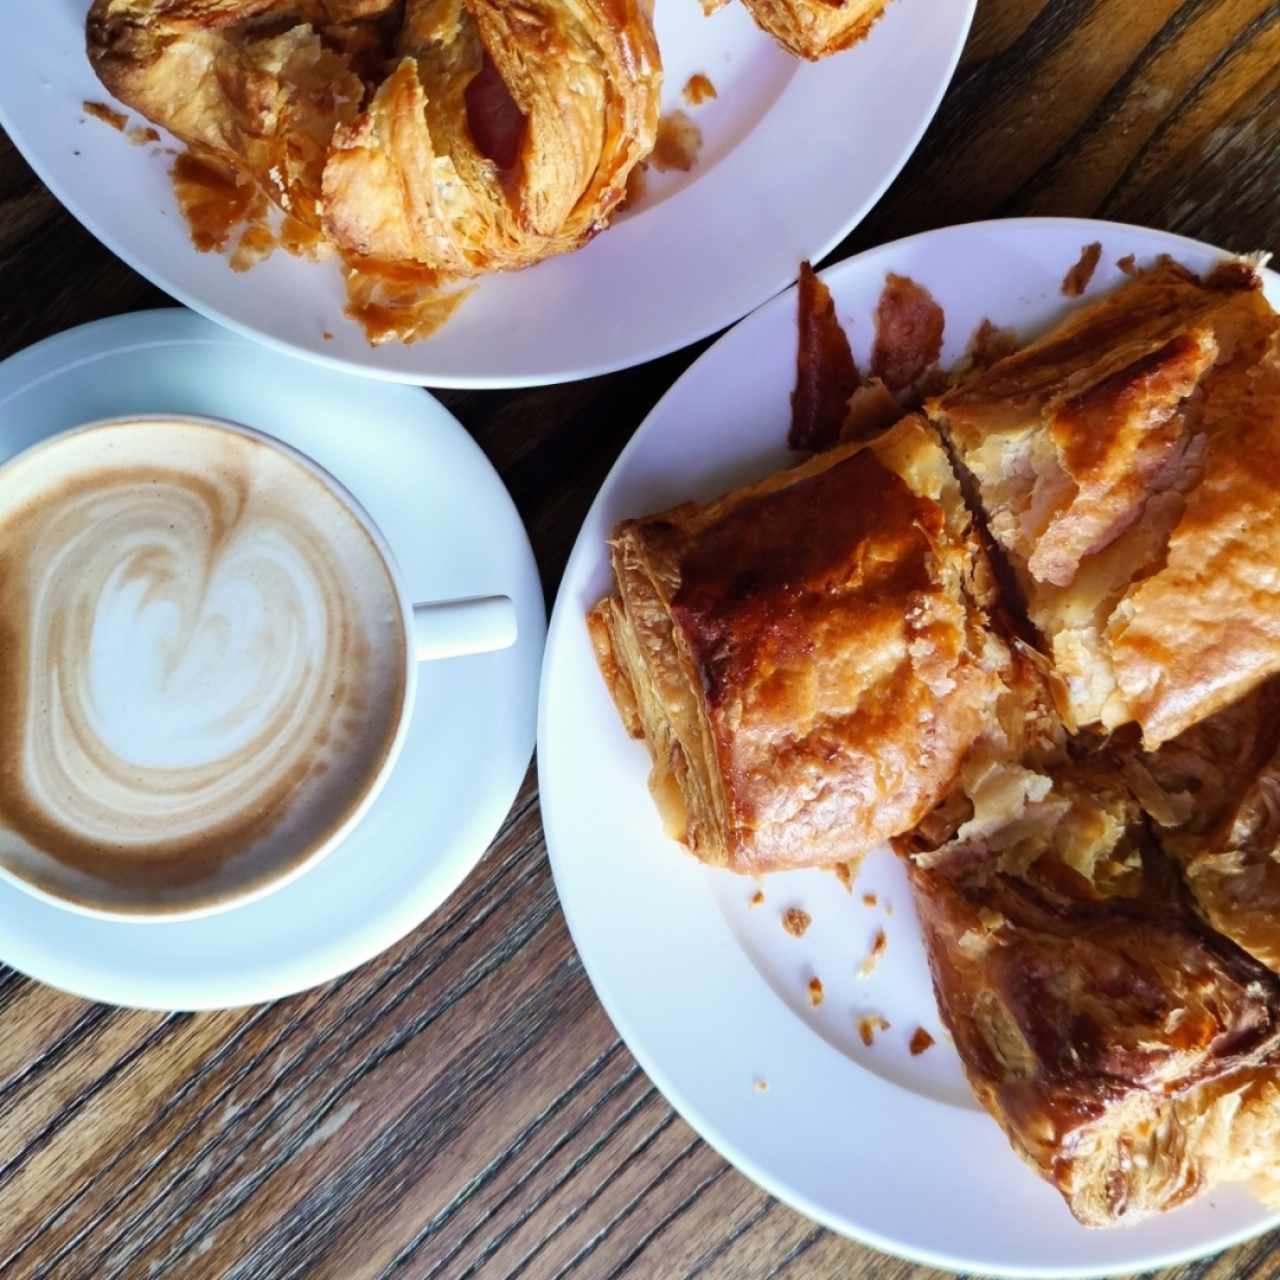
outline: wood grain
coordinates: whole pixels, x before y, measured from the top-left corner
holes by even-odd
[[[226,1277],[230,1280],[518,1277],[876,1278],[922,1280],[937,1273],[870,1252],[807,1222],[742,1179],[684,1125],[631,1059],[592,995],[555,903],[531,775],[488,856],[444,909],[383,957],[325,988],[260,1008],[197,1016],[135,1013],[86,1004],[0,969],[0,1278]],[[1151,224],[1244,250],[1280,247],[1280,5],[1266,0],[982,0],[965,56],[936,120],[896,184],[833,258],[941,223],[1018,214],[1086,214]],[[704,344],[637,369],[572,385],[510,393],[442,393],[504,476],[529,527],[549,600],[590,499],[633,429]],[[57,205],[0,133],[0,357],[74,324],[168,300],[118,262]],[[1171,1273],[1181,1280],[1280,1275],[1274,1236]]]

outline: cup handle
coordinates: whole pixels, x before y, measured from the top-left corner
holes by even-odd
[[[502,650],[514,645],[517,635],[517,621],[513,602],[506,596],[492,596],[426,604],[418,604],[413,607],[415,650],[418,662]]]

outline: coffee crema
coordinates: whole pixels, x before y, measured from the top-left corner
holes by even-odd
[[[0,864],[59,897],[114,911],[187,910],[240,895],[306,859],[349,820],[381,773],[400,726],[406,691],[407,636],[397,590],[370,533],[319,475],[271,443],[208,423],[143,421],[104,425],[50,440],[0,471]]]

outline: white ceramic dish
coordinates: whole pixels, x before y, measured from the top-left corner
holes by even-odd
[[[665,396],[625,449],[593,506],[568,564],[551,624],[542,688],[538,745],[542,809],[557,886],[574,939],[598,994],[635,1056],[684,1117],[715,1147],[770,1192],[833,1229],[892,1253],[940,1267],[1013,1276],[1102,1276],[1164,1266],[1235,1243],[1280,1222],[1241,1188],[1229,1187],[1151,1222],[1112,1232],[1087,1231],[1071,1218],[1058,1195],[1020,1162],[993,1121],[973,1101],[938,1019],[905,878],[887,850],[870,856],[850,896],[829,872],[796,872],[766,879],[763,906],[749,908],[754,882],[704,868],[664,837],[646,786],[648,754],[624,732],[593,661],[582,614],[608,587],[605,539],[615,520],[718,493],[788,463],[786,436],[795,356],[793,291],[748,318],[713,346]],[[1144,262],[1165,251],[1199,270],[1218,258],[1217,250],[1180,237],[1112,224],[1052,219],[985,223],[933,232],[874,250],[824,272],[863,368],[873,336],[872,313],[887,270],[908,274],[930,288],[947,313],[944,362],[955,361],[982,317],[1029,332],[1052,322],[1067,306],[1058,286],[1085,243],[1100,238],[1105,251],[1090,294],[1117,284],[1116,259],[1131,252]],[[798,941],[780,928],[780,911],[794,903],[812,913],[813,927]],[[879,927],[888,935],[888,952],[869,979],[856,973]],[[856,1016],[880,1012],[892,1025],[868,1048],[857,1035]],[[939,1043],[913,1058],[907,1041],[922,1025]],[[815,974],[825,985],[825,1002],[812,1009],[805,984]],[[1267,273],[1267,295],[1280,304],[1280,277]]]
[[[418,389],[371,383],[279,355],[183,310],[163,310],[110,319],[52,338],[0,364],[0,461],[43,438],[86,420],[159,412],[215,416],[254,425],[301,450],[335,475],[370,513],[393,549],[408,594],[420,600],[509,595],[518,610],[518,641],[510,650],[429,664],[421,670],[412,720],[398,761],[375,803],[344,843],[304,875],[260,900],[202,919],[142,924],[89,918],[37,900],[12,884],[0,881],[0,961],[77,995],[123,1005],[165,1009],[230,1007],[276,998],[331,979],[372,957],[415,927],[453,891],[482,855],[511,807],[533,747],[537,678],[545,630],[544,598],[528,541],[509,495],[479,448],[440,404]]]
[[[223,257],[193,251],[166,177],[171,160],[159,147],[137,147],[81,110],[82,101],[106,99],[84,55],[83,23],[89,0],[46,0],[27,11],[23,39],[0,43],[0,122],[37,172],[69,210],[122,259],[183,302],[232,328],[313,359],[382,378],[438,386],[500,387],[552,383],[630,366],[690,343],[735,320],[793,280],[802,257],[821,257],[868,211],[911,153],[941,99],[968,31],[975,0],[896,0],[864,44],[816,65],[786,55],[756,28],[739,3],[706,19],[697,0],[659,0],[656,22],[666,68],[664,109],[685,108],[704,133],[703,150],[691,173],[651,174],[643,200],[583,250],[524,272],[485,279],[441,332],[419,345],[372,348],[344,314],[337,267],[299,262],[280,252],[246,276],[234,275]],[[694,71],[708,74],[720,96],[699,108],[686,107],[681,90]]]

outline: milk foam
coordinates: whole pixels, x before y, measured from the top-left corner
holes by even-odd
[[[8,732],[0,795],[0,861],[58,891],[122,906],[142,888],[163,901],[230,891],[302,858],[343,822],[381,768],[395,736],[405,693],[405,634],[400,605],[383,560],[365,529],[317,475],[271,445],[215,427],[184,423],[133,423],[96,428],[51,442],[0,471],[0,699]]]

